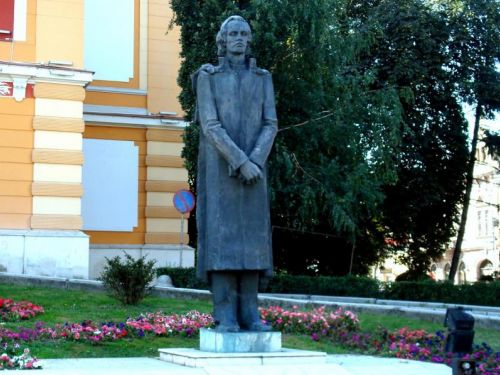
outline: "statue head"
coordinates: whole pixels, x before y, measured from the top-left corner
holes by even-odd
[[[231,23],[239,23],[243,28],[247,30],[248,38],[244,42],[246,47],[244,52],[245,56],[249,56],[251,51],[250,44],[252,40],[252,36],[250,27],[247,21],[243,17],[235,15],[229,17],[222,23],[219,31],[216,38],[216,42],[218,49],[218,56],[222,57],[226,56],[227,52],[227,47],[228,35],[229,27]]]

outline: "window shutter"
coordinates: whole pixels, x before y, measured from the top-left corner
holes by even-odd
[[[0,40],[10,40],[13,38],[14,18],[14,0],[0,0]]]

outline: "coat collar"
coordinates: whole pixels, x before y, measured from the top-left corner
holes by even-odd
[[[216,68],[215,66],[215,70],[218,72],[225,72],[229,70],[230,68],[228,59],[225,57],[219,57],[218,60],[218,64]],[[257,73],[258,69],[256,66],[256,59],[254,58],[249,58],[246,60],[248,68],[252,72]]]

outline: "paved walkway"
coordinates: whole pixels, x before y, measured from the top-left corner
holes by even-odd
[[[213,366],[202,368],[193,368],[167,363],[155,358],[113,358],[91,359],[48,359],[42,361],[43,369],[35,372],[41,375],[103,375],[126,374],[151,375],[242,375],[330,375],[371,375],[375,374],[386,375],[451,375],[451,370],[447,365],[429,363],[391,358],[381,358],[368,356],[350,355],[328,355],[326,364],[299,364],[255,366],[240,366],[236,365],[222,366]]]

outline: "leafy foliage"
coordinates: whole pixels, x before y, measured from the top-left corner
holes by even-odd
[[[462,101],[479,105],[478,116],[489,117],[499,106],[500,76],[496,68],[499,54],[499,4],[493,0],[353,0],[286,0],[276,1],[172,0],[176,24],[180,26],[183,63],[178,82],[183,89],[180,98],[185,112],[192,118],[194,101],[189,75],[205,62],[215,63],[215,36],[221,21],[231,14],[240,14],[249,20],[254,34],[253,53],[259,64],[273,73],[280,129],[269,162],[274,256],[276,268],[292,273],[329,274],[366,273],[369,266],[381,260],[391,251],[411,270],[408,274],[417,279],[426,273],[432,260],[441,256],[459,221],[459,207],[464,202],[467,166],[467,124],[463,114]],[[184,154],[192,188],[196,187],[197,124],[192,124],[186,129]],[[190,221],[191,240],[196,239],[193,215]]]
[[[106,264],[100,278],[104,286],[110,294],[124,304],[129,305],[134,305],[140,302],[143,298],[149,294],[152,288],[149,284],[152,282],[156,274],[154,267],[156,260],[145,261],[146,256],[141,257],[136,260],[128,254],[124,254],[124,261],[118,256],[111,259],[106,258]]]
[[[410,274],[417,278],[426,273],[432,259],[440,256],[453,233],[464,186],[464,176],[467,150],[466,145],[466,123],[454,88],[458,79],[448,67],[453,61],[449,48],[449,24],[446,12],[432,8],[429,2],[410,0],[390,1],[354,2],[350,15],[361,24],[371,21],[377,24],[378,32],[374,47],[363,57],[362,64],[376,71],[375,86],[393,85],[397,88],[403,111],[404,122],[408,129],[403,138],[400,158],[396,160],[398,180],[396,184],[385,186],[386,198],[384,202],[382,223],[387,231],[388,247],[398,254],[400,261],[410,269]]]
[[[496,133],[488,131],[485,131],[485,137],[482,139],[485,143],[489,153],[492,157],[500,162],[500,133]]]
[[[215,54],[214,38],[221,21],[232,13],[241,14],[250,22],[254,35],[252,50],[260,66],[267,68],[273,73],[280,129],[269,163],[269,177],[271,188],[271,211],[277,245],[286,235],[280,228],[330,234],[315,237],[314,241],[329,241],[333,234],[338,240],[335,245],[339,266],[326,272],[347,273],[353,244],[371,243],[375,236],[380,243],[381,229],[373,223],[384,197],[382,186],[396,182],[394,162],[397,158],[402,129],[402,114],[397,92],[390,86],[373,88],[373,71],[367,69],[360,71],[355,65],[361,51],[369,47],[372,30],[356,28],[338,16],[344,12],[344,2],[326,0],[311,2],[300,0],[289,0],[277,2],[261,1],[172,1],[172,5],[176,16],[175,22],[181,26],[182,55],[184,62],[180,72],[179,83],[183,89],[180,100],[189,117],[193,115],[194,100],[189,75],[203,63],[214,62]],[[196,171],[197,125],[192,123],[185,133],[186,147],[183,155],[187,160],[191,186],[195,188]],[[357,246],[355,263],[357,272],[367,272],[367,266],[377,260],[381,254],[368,246]],[[330,256],[325,250],[310,262],[318,262],[318,257]],[[276,254],[283,250],[275,246]]]
[[[480,118],[493,118],[495,111],[500,111],[500,72],[497,67],[500,62],[500,2],[493,0],[459,0],[446,2],[451,3],[453,12],[450,18],[451,28],[450,38],[452,41],[450,49],[454,55],[454,64],[449,67],[460,78],[458,86],[460,96],[469,104],[475,107],[474,127],[470,151],[466,166],[466,175],[465,192],[462,204],[463,208],[449,275],[449,280],[454,280],[460,259],[462,243],[465,232],[468,210],[472,188],[476,149],[479,136]]]

